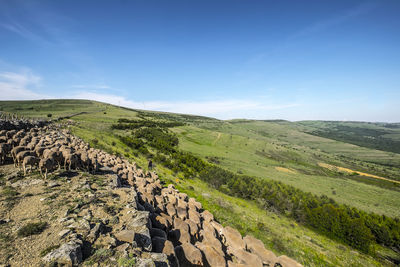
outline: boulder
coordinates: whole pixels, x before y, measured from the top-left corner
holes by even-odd
[[[202,206],[200,202],[198,202],[193,198],[189,198],[189,205],[193,205],[199,212],[202,208]]]
[[[152,228],[151,227],[150,232],[151,237],[157,237],[155,236],[160,237],[166,239],[167,239],[167,235],[163,230],[156,228]]]
[[[218,251],[213,247],[209,246],[207,243],[203,243],[197,242],[195,246],[200,249],[203,253],[205,258],[206,259],[209,266],[226,266],[226,262],[224,256],[225,256],[223,252],[222,251]]]
[[[98,238],[99,234],[104,232],[104,228],[105,228],[102,222],[98,222],[100,223],[96,223],[96,224],[90,231],[89,235],[87,236],[87,240],[92,243]]]
[[[165,231],[171,227],[169,226],[171,226],[169,222],[165,217],[155,214],[154,214],[150,216],[152,222],[152,226],[162,230]]]
[[[204,221],[209,222],[214,221],[214,217],[212,213],[207,210],[204,210],[201,214],[201,215],[204,220]]]
[[[176,210],[177,211],[177,215],[180,219],[184,220],[188,218],[188,213],[186,209],[182,207],[177,207]]]
[[[162,253],[166,255],[169,261],[171,267],[172,266],[179,266],[175,253],[174,247],[171,241],[158,237],[154,237],[152,240],[153,247],[153,251],[157,253]]]
[[[224,228],[223,229],[221,234],[224,236],[225,240],[225,245],[234,249],[245,249],[245,243],[240,233],[235,229],[231,227],[228,226]]]
[[[176,210],[174,206],[170,203],[167,204],[165,209],[168,215],[172,217],[176,216],[177,211]]]
[[[184,221],[189,225],[189,227],[190,233],[193,239],[197,240],[198,238],[199,240],[199,224],[196,223],[190,219],[188,219]]]
[[[189,219],[193,221],[195,223],[199,225],[201,225],[200,215],[197,211],[190,209],[189,209],[188,213]]]
[[[282,255],[277,258],[277,261],[274,266],[291,267],[302,267],[302,265],[294,260],[290,258],[285,255]]]
[[[119,176],[115,174],[116,175],[112,175],[112,177],[111,184],[113,188],[116,188],[121,187],[121,180]]]
[[[224,255],[223,248],[222,244],[219,239],[218,239],[213,235],[214,234],[201,229],[200,234],[202,237],[202,243],[214,248],[219,254],[223,256]]]
[[[210,223],[214,228],[218,235],[219,236],[220,236],[224,229],[224,227],[220,224],[215,221],[211,221]]]
[[[126,242],[132,244],[134,242],[135,236],[135,232],[132,230],[123,230],[115,234],[115,238],[120,241],[122,242]]]
[[[46,263],[56,262],[60,264],[64,264],[70,266],[76,266],[82,262],[82,241],[76,239],[62,245],[58,248],[52,251],[43,257],[43,261]]]
[[[151,238],[149,230],[150,227],[151,229],[151,222],[149,218],[149,212],[145,211],[139,211],[137,210],[132,213],[132,217],[128,222],[126,226],[126,230],[133,230],[135,234],[134,241],[136,241],[137,245],[143,248],[144,250],[151,251],[152,247]]]
[[[208,222],[206,221],[204,221],[202,225],[202,228],[205,230],[203,231],[214,236],[215,237],[217,236],[215,228]]]
[[[259,267],[263,267],[263,264],[260,258],[256,255],[246,251],[244,249],[240,248],[236,249],[231,247],[228,247],[228,251],[227,252],[235,257],[238,263],[244,264],[246,266]]]
[[[246,235],[243,239],[245,242],[247,250],[256,255],[262,260],[264,264],[266,264],[273,265],[277,260],[277,258],[273,252],[266,249],[265,248],[263,243],[259,240],[251,236]]]
[[[192,266],[204,266],[202,255],[201,251],[190,243],[185,243],[175,248],[175,253],[179,261],[181,267]]]

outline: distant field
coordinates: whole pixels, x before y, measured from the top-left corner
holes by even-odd
[[[320,195],[324,194],[341,203],[357,207],[366,211],[371,211],[380,214],[385,214],[389,216],[400,216],[400,210],[398,206],[400,202],[400,193],[399,186],[393,185],[394,190],[379,187],[359,182],[340,174],[329,173],[317,164],[321,158],[297,151],[265,140],[261,135],[257,138],[248,138],[243,136],[217,132],[212,130],[201,129],[191,126],[185,126],[172,129],[180,135],[180,146],[183,150],[190,151],[204,158],[214,156],[213,161],[218,161],[219,165],[225,168],[236,172],[280,181],[306,191]],[[285,173],[282,168],[293,170]]]
[[[134,151],[120,141],[116,134],[125,134],[125,131],[111,130],[111,125],[121,118],[132,119],[140,119],[143,114],[156,120],[165,119],[183,122],[187,125],[170,129],[178,135],[181,149],[192,152],[208,161],[235,172],[276,180],[319,195],[324,194],[339,202],[371,212],[400,217],[400,189],[397,184],[366,177],[352,175],[318,166],[320,162],[392,179],[400,179],[400,154],[362,147],[305,133],[304,125],[283,121],[253,121],[245,120],[221,121],[206,117],[177,114],[151,112],[127,109],[93,101],[63,100],[36,101],[0,102],[0,110],[16,113],[28,117],[36,117],[47,118],[50,113],[52,119],[85,112],[70,119],[77,124],[70,126],[72,132],[95,146],[113,153],[119,154],[137,162],[139,166],[146,167],[147,159],[141,155],[135,155]],[[263,240],[267,247],[279,253],[284,253],[300,261],[306,266],[375,266],[391,264],[379,257],[397,258],[390,250],[377,246],[378,259],[355,251],[349,247],[310,230],[285,217],[258,208],[256,203],[228,196],[211,188],[197,179],[186,179],[161,166],[155,166],[162,180],[173,183],[183,191],[199,199],[206,208],[210,209],[221,223],[237,227],[243,234],[250,233]]]
[[[356,122],[340,122],[318,121],[304,121],[296,123],[305,127],[304,129],[311,134],[357,145],[389,152],[400,153],[400,124]]]

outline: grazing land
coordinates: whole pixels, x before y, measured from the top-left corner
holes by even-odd
[[[239,175],[247,175],[257,177],[266,181],[277,181],[305,192],[309,192],[318,196],[327,196],[335,201],[358,209],[368,213],[372,212],[392,218],[400,217],[400,185],[400,154],[387,146],[395,146],[400,139],[397,124],[384,124],[352,123],[354,136],[365,128],[365,135],[361,138],[338,137],[318,132],[323,128],[326,133],[334,125],[342,131],[348,130],[339,127],[342,122],[304,122],[239,120],[223,121],[205,117],[144,111],[127,109],[93,101],[79,100],[44,100],[40,101],[14,101],[0,102],[0,110],[30,117],[56,120],[59,118],[69,123],[71,131],[95,147],[123,156],[136,162],[146,168],[149,155],[157,156],[162,149],[167,150],[168,146],[152,143],[145,131],[137,132],[135,124],[139,121],[152,121],[158,123],[175,123],[174,127],[167,127],[172,140],[174,135],[178,140],[178,146],[181,151],[190,153],[209,163]],[[191,196],[195,197],[225,225],[231,225],[239,229],[242,234],[250,233],[263,241],[266,247],[278,253],[285,253],[306,265],[317,266],[325,265],[329,266],[346,265],[365,266],[390,265],[400,261],[399,255],[386,247],[375,244],[375,257],[358,251],[335,238],[330,238],[325,234],[301,225],[295,220],[276,210],[262,208],[256,199],[246,199],[218,190],[196,176],[195,168],[190,168],[186,173],[157,162],[155,168],[161,179],[175,184],[177,188]],[[387,132],[374,136],[385,139],[372,147],[363,142],[371,132],[371,127],[376,132],[378,127],[385,128]],[[146,150],[141,150],[142,144],[127,145],[132,132],[143,134],[138,139],[147,141]],[[338,168],[326,168],[320,163]],[[371,174],[370,176],[358,175],[361,173]],[[160,134],[158,131],[149,134]],[[377,179],[373,176],[385,178]],[[344,170],[355,170],[350,172]]]

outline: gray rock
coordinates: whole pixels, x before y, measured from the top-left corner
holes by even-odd
[[[133,243],[135,236],[135,232],[132,230],[123,230],[115,234],[116,239],[118,239],[120,241],[129,243]]]
[[[169,265],[169,263],[167,255],[162,253],[151,253],[150,255],[152,260],[154,261],[156,267],[168,267]]]
[[[151,223],[149,219],[149,212],[145,211],[139,211],[135,210],[132,214],[131,212],[132,217],[127,224],[127,230],[132,230],[135,232],[135,236],[134,240],[136,241],[138,246],[143,248],[144,250],[151,251],[152,247],[152,243],[149,228],[151,228]]]
[[[111,183],[112,187],[116,188],[121,187],[121,181],[119,176],[118,175],[114,175],[113,174]]]
[[[50,182],[47,184],[47,187],[52,188],[59,186],[60,186],[60,184],[54,181]]]
[[[64,238],[66,236],[70,233],[71,233],[71,230],[69,229],[66,229],[62,230],[62,231],[58,233],[58,235],[60,238]]]
[[[47,263],[54,262],[60,263],[61,264],[65,264],[69,266],[75,266],[82,262],[82,252],[81,248],[82,244],[80,240],[72,240],[69,242],[64,244],[57,249],[49,253],[45,256],[43,257],[43,261]]]
[[[135,266],[140,267],[156,267],[156,265],[152,259],[144,259],[138,258]]]
[[[103,232],[104,230],[104,225],[100,222],[101,223],[97,223],[90,231],[89,235],[87,236],[87,240],[92,243],[98,238],[99,234]]]
[[[112,172],[112,169],[110,167],[106,166],[99,168],[99,171],[104,172]]]

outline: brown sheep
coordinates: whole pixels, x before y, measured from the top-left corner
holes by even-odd
[[[41,159],[39,163],[39,168],[41,176],[45,176],[44,177],[46,180],[47,178],[47,173],[53,169],[55,164],[53,159],[49,158],[44,158],[46,159]],[[44,175],[43,175],[43,171],[45,171]]]
[[[86,151],[79,151],[81,163],[81,168],[82,166],[83,170],[87,170],[89,173],[91,162],[88,155]]]
[[[35,151],[35,152],[38,157],[42,157],[45,150],[48,149],[49,149],[49,147],[37,146],[34,151]]]
[[[16,131],[14,130],[10,130],[12,131],[8,131],[6,134],[7,139],[9,139],[13,137],[15,135]]]
[[[19,145],[22,146],[26,146],[28,145],[30,141],[30,137],[29,136],[25,136],[25,137],[21,139]]]
[[[16,156],[17,165],[20,169],[22,167],[22,163],[24,158],[28,156],[34,156],[35,154],[34,152],[30,151],[23,151],[19,152]]]
[[[30,171],[32,171],[32,167],[35,166],[37,167],[39,163],[40,159],[34,156],[28,156],[24,158],[23,161],[24,176],[26,176],[26,169],[29,164],[30,167]]]
[[[78,156],[74,153],[70,154],[67,154],[67,156],[64,156],[64,168],[65,170],[68,163],[68,171],[72,169],[70,168],[73,167],[77,168],[79,165],[80,161]]]
[[[58,164],[58,165],[59,170],[61,167],[62,161],[63,163],[64,158],[61,152],[56,149],[52,149],[46,156],[46,158],[50,158],[53,159],[56,164]]]
[[[16,156],[19,152],[27,150],[28,149],[24,146],[16,146],[18,147],[14,147],[11,151],[11,154],[14,162],[14,166],[17,167],[17,163]]]
[[[10,151],[11,146],[8,144],[4,143],[0,143],[0,164],[3,164],[4,163],[7,156],[7,155]]]

